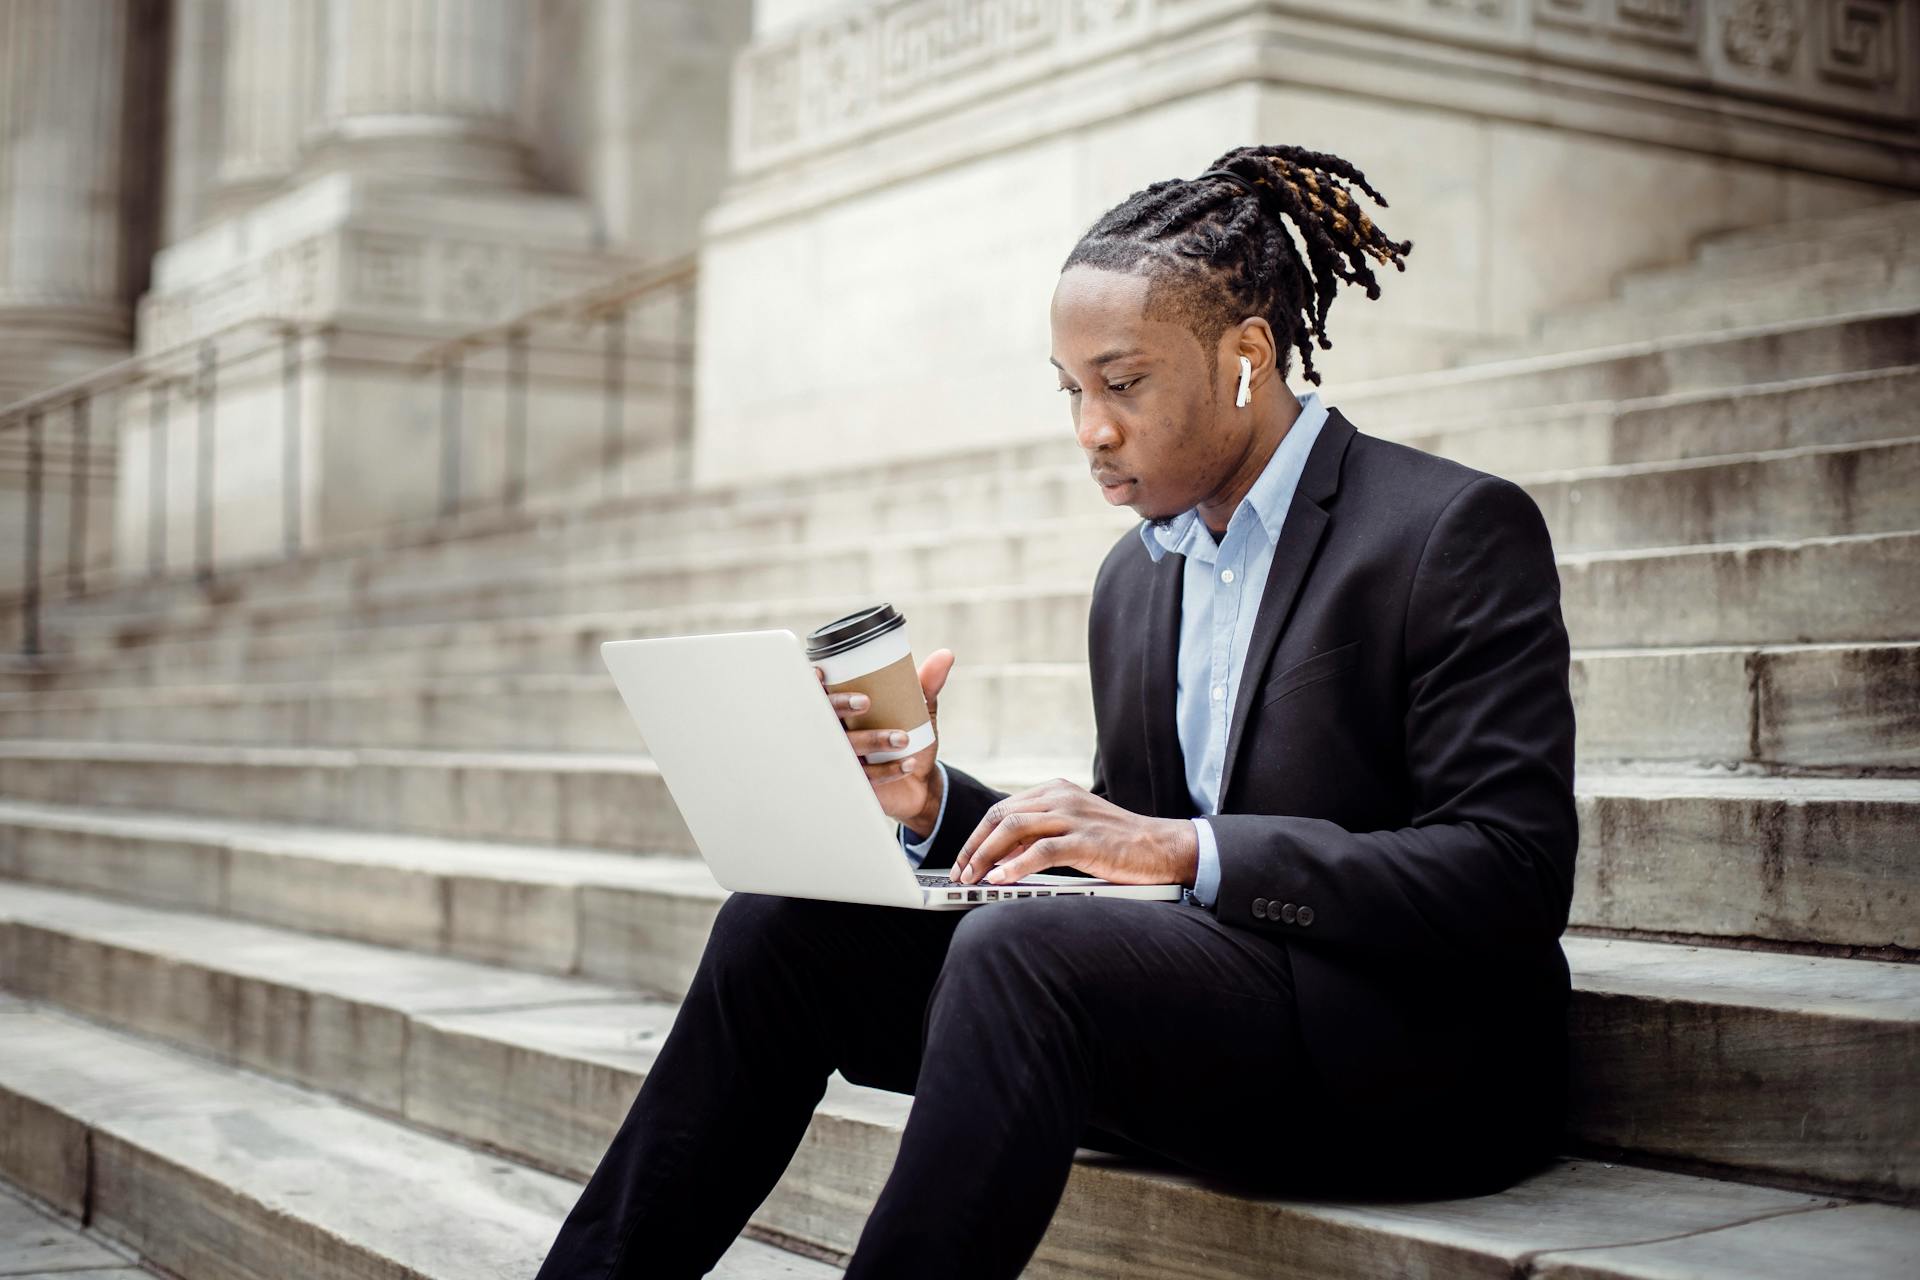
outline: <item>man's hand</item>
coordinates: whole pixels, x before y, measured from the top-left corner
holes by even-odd
[[[951,672],[955,659],[952,649],[937,649],[917,668],[935,741],[909,757],[881,763],[860,761],[885,815],[914,832],[930,830],[938,814],[940,802],[935,766],[940,744],[938,721],[938,699]],[[904,726],[897,729],[846,729],[847,737],[856,757],[898,749],[901,744],[891,740],[894,732],[904,733]],[[844,725],[849,718],[865,714],[870,702],[865,694],[828,693],[829,702]],[[816,665],[815,674],[825,688],[825,673]]]
[[[951,879],[964,883],[1009,881],[1052,867],[1068,866],[1116,883],[1193,885],[1198,865],[1198,836],[1189,820],[1142,816],[1120,807],[1065,779],[1055,779],[1002,799],[990,807],[955,858]]]

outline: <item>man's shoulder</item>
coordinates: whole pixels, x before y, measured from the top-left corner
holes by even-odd
[[[1537,517],[1539,509],[1525,489],[1510,478],[1396,441],[1355,430],[1343,470],[1339,498],[1343,505],[1350,497],[1355,507],[1365,513],[1363,521],[1376,536],[1401,536],[1420,548],[1441,518],[1456,501],[1467,501],[1499,508],[1506,519],[1525,511],[1529,519]]]
[[[1481,479],[1505,480],[1496,474],[1395,440],[1356,430],[1349,446],[1347,464],[1342,473],[1341,487],[1344,492],[1349,485],[1369,499],[1436,515],[1463,490]]]

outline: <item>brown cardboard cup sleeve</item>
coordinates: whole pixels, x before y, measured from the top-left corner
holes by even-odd
[[[824,686],[829,693],[864,693],[871,699],[870,705],[865,711],[845,716],[843,721],[849,730],[902,729],[910,732],[907,747],[870,753],[862,758],[868,763],[882,763],[903,758],[922,750],[934,741],[933,727],[915,665],[910,652],[892,662],[859,676],[829,683]]]

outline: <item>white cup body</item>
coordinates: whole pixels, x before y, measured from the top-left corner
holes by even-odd
[[[863,676],[909,656],[912,651],[905,622],[855,647],[827,657],[812,660],[812,664],[820,668],[827,684],[835,684]],[[908,741],[905,747],[870,753],[860,757],[867,763],[883,763],[901,759],[925,749],[934,743],[934,728],[929,716],[921,724],[908,728]]]

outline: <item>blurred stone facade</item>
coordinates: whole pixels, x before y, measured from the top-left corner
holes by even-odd
[[[755,40],[734,72],[731,178],[702,242],[702,336],[758,331],[750,378],[735,376],[742,352],[711,339],[699,347],[696,473],[704,480],[830,467],[848,454],[927,453],[1061,428],[1048,367],[1047,303],[1061,261],[1094,217],[1151,181],[1197,174],[1229,147],[1259,143],[1299,144],[1349,158],[1392,203],[1378,222],[1415,246],[1405,274],[1387,273],[1379,301],[1348,296],[1329,315],[1333,350],[1315,354],[1329,385],[1446,365],[1490,342],[1521,335],[1541,312],[1603,296],[1621,271],[1681,261],[1699,234],[1878,202],[1920,185],[1915,4],[1806,0],[782,0],[757,6]]]
[[[1920,187],[1919,28],[1912,0],[952,0],[416,0],[5,0],[1,3],[0,396],[9,400],[132,353],[180,352],[177,364],[94,411],[115,440],[114,557],[127,566],[178,563],[191,545],[196,431],[214,435],[223,557],[260,555],[283,535],[274,478],[295,465],[263,425],[300,406],[298,525],[310,543],[434,511],[446,389],[405,363],[411,352],[656,261],[700,255],[690,458],[665,436],[664,411],[637,410],[638,483],[739,481],[1040,436],[1061,426],[1045,373],[1047,300],[1061,259],[1094,216],[1149,181],[1197,173],[1230,146],[1285,141],[1345,155],[1393,202],[1378,220],[1417,248],[1377,301],[1352,296],[1332,312],[1328,386],[1445,366],[1523,334],[1542,312],[1602,297],[1620,272],[1680,261],[1700,234],[1877,203]],[[558,335],[536,356],[534,487],[562,496],[601,464],[594,336]],[[498,487],[502,365],[468,368],[465,485]],[[294,390],[264,328],[249,359],[245,326],[285,319],[331,326],[299,346]],[[201,410],[193,347],[213,335],[223,342],[217,404]]]

